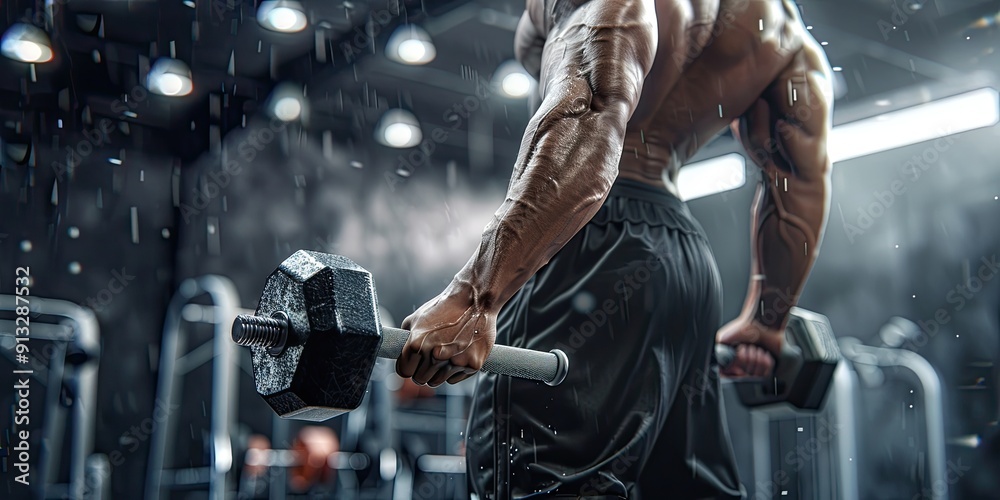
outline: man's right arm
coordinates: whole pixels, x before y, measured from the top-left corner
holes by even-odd
[[[831,125],[832,92],[829,66],[821,49],[810,41],[739,122],[739,135],[747,151],[762,170],[763,178],[754,201],[751,235],[751,279],[741,319],[754,325],[761,338],[753,342],[776,354],[780,349],[790,310],[796,303],[818,253],[829,208],[831,162],[826,148]]]

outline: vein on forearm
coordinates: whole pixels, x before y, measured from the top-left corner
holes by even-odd
[[[481,243],[463,276],[479,294],[476,300],[487,306],[505,303],[534,273],[548,262],[599,210],[616,176],[624,130],[624,121],[610,113],[591,111],[589,99],[587,103],[551,104],[525,136],[524,152],[515,169],[506,199],[484,231]]]

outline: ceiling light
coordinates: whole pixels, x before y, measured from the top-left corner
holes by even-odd
[[[274,106],[274,113],[277,118],[286,122],[295,120],[300,116],[302,107],[300,101],[291,97],[283,97],[276,102]]]
[[[386,48],[386,56],[396,62],[412,65],[421,65],[432,61],[436,55],[436,49],[428,33],[418,26],[410,24],[401,26],[395,30],[389,39]]]
[[[182,96],[190,94],[193,89],[193,84],[190,69],[182,60],[167,58],[161,58],[156,61],[149,72],[146,85],[149,90],[154,93],[167,96]]]
[[[302,31],[307,26],[307,18],[303,7],[298,1],[290,0],[266,0],[258,7],[257,14],[257,19],[259,24],[263,27],[270,30],[285,33],[290,33]]]
[[[270,96],[267,106],[270,114],[274,117],[285,122],[291,122],[299,120],[305,121],[308,105],[302,87],[293,83],[285,82],[275,87]]]
[[[412,113],[403,109],[390,109],[383,114],[375,128],[375,139],[382,145],[395,148],[408,148],[418,145],[422,139],[422,135],[419,123]]]
[[[741,155],[736,153],[726,155],[686,165],[679,171],[677,185],[681,199],[686,201],[739,188],[745,184],[746,180],[745,158]]]
[[[0,51],[5,56],[11,59],[28,63],[42,63],[50,61],[53,57],[53,53],[49,39],[45,32],[34,26],[22,23],[13,24],[4,34],[0,46]]]
[[[508,60],[499,66],[493,76],[493,83],[505,96],[513,98],[521,98],[526,96],[534,89],[535,85],[534,79],[530,76],[518,62],[513,60]]]
[[[994,125],[1000,121],[1000,99],[997,90],[989,87],[976,90],[834,127],[829,140],[828,153],[833,163],[867,155]]]

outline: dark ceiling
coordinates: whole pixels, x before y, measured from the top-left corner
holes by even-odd
[[[436,126],[445,126],[443,112],[473,93],[503,61],[513,57],[512,36],[523,1],[476,1],[402,0],[344,1],[305,0],[310,26],[302,33],[280,34],[261,29],[253,18],[257,3],[243,0],[162,1],[54,0],[50,28],[57,59],[35,68],[5,59],[0,62],[0,114],[3,138],[10,143],[55,133],[53,124],[58,117],[66,130],[84,130],[100,115],[120,120],[163,140],[142,142],[145,148],[161,147],[189,162],[251,116],[276,84],[287,81],[303,84],[311,103],[308,133],[321,139],[325,132],[344,144],[373,148],[372,130],[381,112],[391,107],[409,108],[420,119],[426,135]],[[842,68],[839,78],[840,103],[859,102],[920,82],[957,79],[973,70],[996,71],[1000,64],[996,50],[1000,37],[996,23],[1000,0],[809,0],[799,5],[817,40],[824,41],[831,63]],[[194,73],[195,93],[182,99],[144,95],[137,103],[136,89],[153,59],[172,54],[188,63]],[[391,62],[382,53],[388,36],[396,25],[416,22],[429,32],[437,46],[438,57],[426,66],[414,67]],[[530,109],[525,102],[501,101],[503,112],[495,112],[493,123],[477,123],[475,133],[493,135],[492,143],[479,145],[501,151],[515,149]],[[39,1],[17,0],[3,3],[3,29],[15,22],[31,19]],[[442,142],[440,156],[468,159],[469,138],[464,127]],[[136,116],[123,116],[112,108],[113,101],[132,98]],[[978,21],[982,28],[970,29]]]

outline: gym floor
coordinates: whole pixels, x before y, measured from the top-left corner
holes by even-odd
[[[373,374],[359,381],[353,410],[319,422],[278,417],[297,403],[265,401],[253,373],[267,349],[240,347],[231,338],[235,317],[257,311],[270,274],[299,249],[343,255],[372,273],[378,300],[369,310],[391,328],[442,289],[476,249],[484,226],[503,201],[524,130],[533,112],[535,83],[514,59],[513,34],[525,2],[516,0],[254,0],[11,0],[0,4],[0,348],[0,498],[236,498],[469,499],[464,455],[466,422],[477,378],[432,389],[397,377],[392,360],[365,362],[337,354]],[[732,381],[722,381],[730,432],[747,498],[842,499],[1000,499],[1000,225],[1000,105],[1000,0],[801,0],[798,9],[834,68],[832,200],[822,249],[797,306],[827,318],[841,356],[819,408],[808,411],[785,403],[747,406]],[[726,320],[739,314],[750,271],[750,205],[761,176],[728,130],[706,144],[681,172],[680,193],[707,234],[721,272]]]

